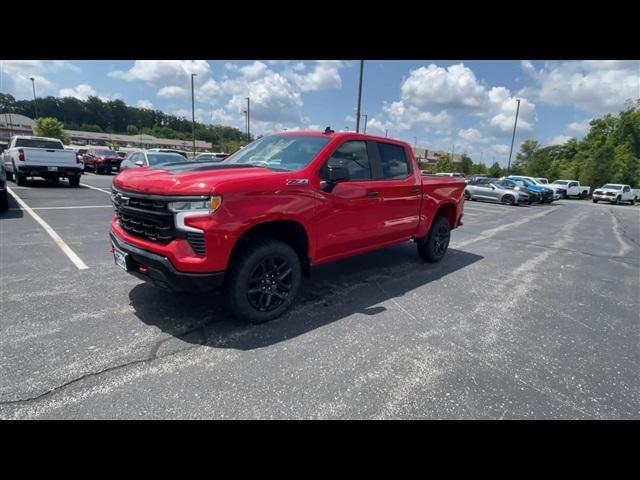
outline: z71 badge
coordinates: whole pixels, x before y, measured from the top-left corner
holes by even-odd
[[[293,185],[308,185],[309,181],[308,179],[287,179],[286,181],[286,185],[288,186]]]

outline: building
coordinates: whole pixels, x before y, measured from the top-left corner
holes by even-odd
[[[164,139],[145,134],[135,135],[127,135],[69,130],[65,130],[72,143],[77,146],[105,146],[112,144],[126,148],[167,148],[191,151],[193,147],[193,141],[173,139]],[[23,115],[8,113],[0,113],[0,142],[7,142],[14,135],[33,135],[35,121]],[[196,140],[196,152],[212,151],[212,145],[208,142]]]
[[[419,148],[414,148],[414,155],[418,162],[425,163],[430,166],[434,165],[442,156],[447,155],[451,158],[451,152],[447,152],[440,150],[431,150]],[[461,164],[461,155],[458,154],[454,154],[452,160],[452,164]]]

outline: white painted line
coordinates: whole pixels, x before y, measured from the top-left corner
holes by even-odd
[[[23,201],[17,194],[13,192],[11,188],[7,187],[7,190],[24,210],[32,216],[33,218],[49,235],[74,264],[77,268],[81,270],[89,268],[48,224]]]
[[[102,189],[97,187],[82,183],[80,183],[81,186],[99,191],[100,191],[109,195],[111,195],[111,192],[107,190]]]
[[[101,208],[113,208],[113,205],[95,205],[91,206],[72,206],[50,207],[35,207],[31,210],[57,210],[74,209],[78,209]],[[9,210],[22,210],[22,208],[12,208]]]

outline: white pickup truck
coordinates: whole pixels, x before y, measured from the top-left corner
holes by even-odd
[[[573,180],[556,180],[547,186],[554,188],[555,191],[560,193],[563,198],[574,197],[578,197],[582,199],[586,199],[589,196],[591,188],[588,186],[580,185],[580,182]]]
[[[622,202],[628,202],[632,205],[635,205],[636,197],[636,193],[631,189],[630,185],[618,184],[607,184],[602,187],[597,189],[593,193],[593,202],[598,204],[598,201],[607,201],[616,205]]]
[[[28,177],[39,177],[56,182],[62,177],[67,178],[71,187],[78,187],[83,170],[82,165],[79,161],[74,151],[65,149],[60,139],[31,136],[13,136],[7,148],[2,155],[2,161],[5,166],[7,178],[16,182],[20,186],[26,185]]]

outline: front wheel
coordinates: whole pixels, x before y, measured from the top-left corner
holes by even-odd
[[[502,198],[502,202],[512,206],[516,204],[516,201],[514,196],[507,194]]]
[[[620,203],[621,197],[619,196],[612,202],[614,205],[618,205]]]
[[[287,244],[273,239],[262,239],[254,242],[240,252],[234,260],[225,289],[225,297],[229,308],[235,317],[254,323],[261,323],[274,319],[282,314],[290,307],[298,292],[301,282],[301,267],[299,258],[295,251]]]
[[[471,196],[469,192],[467,191],[465,191],[464,194],[464,199],[466,200],[470,200]]]
[[[587,199],[588,195],[586,191],[585,191],[580,194],[580,199],[585,200],[583,199]]]
[[[417,242],[418,252],[421,258],[425,261],[431,263],[439,262],[444,256],[448,248],[450,237],[451,228],[448,220],[444,217],[437,217],[430,229],[428,234]]]
[[[595,199],[595,197],[592,201],[592,202],[597,204],[598,203],[598,199]]]

